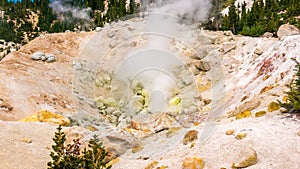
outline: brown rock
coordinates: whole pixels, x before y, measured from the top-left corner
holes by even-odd
[[[211,103],[213,101],[210,99],[204,99],[203,101],[205,105],[207,105]]]
[[[205,165],[205,163],[203,159],[202,158],[194,157],[187,157],[189,158],[185,158],[183,162],[183,169],[203,169]]]
[[[208,64],[210,63],[206,61],[196,60],[194,61],[193,62],[196,68],[200,70],[201,71],[205,71],[205,72],[210,70],[211,68],[210,64]]]
[[[23,140],[22,138],[22,142],[28,143],[32,143],[32,140],[28,138],[24,138]]]
[[[275,87],[273,86],[265,86],[262,90],[261,88],[260,94],[264,93],[265,92],[273,89]]]
[[[185,135],[183,141],[184,146],[185,145],[196,140],[197,138],[198,140],[198,136],[196,135],[198,135],[198,131],[194,130],[192,130],[188,131]]]
[[[226,133],[226,135],[232,135],[234,132],[234,130],[230,129],[232,130],[227,130]]]
[[[155,169],[156,165],[157,167],[158,162],[156,161],[154,161],[150,163],[143,169]]]
[[[257,154],[255,150],[251,148],[243,148],[239,154],[238,157],[237,161],[239,162],[233,163],[232,167],[235,168],[243,168],[248,167],[257,163]]]
[[[1,98],[0,99],[0,110],[8,111],[12,111],[13,110],[13,106],[12,106]]]

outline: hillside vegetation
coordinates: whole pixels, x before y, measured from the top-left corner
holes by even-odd
[[[0,39],[3,39],[7,41],[12,41],[23,44],[33,39],[43,32],[55,33],[56,32],[63,32],[67,30],[73,31],[74,29],[81,30],[91,30],[96,27],[102,27],[105,23],[110,22],[129,14],[133,14],[138,8],[138,4],[133,0],[127,1],[130,3],[126,5],[126,0],[82,0],[49,2],[48,0],[24,0],[21,2],[17,2],[17,3],[5,1],[0,1],[0,9],[2,16],[0,16]]]
[[[5,40],[24,44],[36,37],[43,32],[55,33],[56,32],[63,32],[67,30],[91,30],[97,27],[103,27],[105,23],[111,22],[130,14],[136,13],[140,10],[140,6],[146,5],[137,3],[133,0],[86,0],[60,1],[51,3],[47,0],[23,0],[22,2],[12,3],[14,2],[0,1],[1,16],[0,21],[0,38]],[[207,29],[212,30],[230,30],[235,34],[240,34],[248,36],[260,36],[266,32],[272,32],[276,37],[276,32],[281,24],[288,23],[296,26],[300,29],[300,0],[254,0],[252,7],[248,9],[245,2],[236,6],[234,0],[212,0],[212,6],[210,14],[203,26]],[[222,16],[220,11],[229,6],[229,11],[227,15]],[[83,17],[84,13],[88,16]]]
[[[214,17],[214,19],[209,21],[206,26],[207,29],[214,30],[231,30],[235,34],[240,34],[250,36],[260,36],[266,32],[270,32],[275,35],[280,25],[287,23],[294,25],[300,29],[300,0],[254,0],[252,6],[248,11],[246,8],[246,3],[235,5],[235,1],[213,0],[213,5],[211,17]],[[224,4],[229,3],[227,2],[231,2],[228,14],[223,17],[220,12]]]

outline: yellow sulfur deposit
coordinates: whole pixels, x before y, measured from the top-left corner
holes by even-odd
[[[175,105],[173,106],[180,104],[181,102],[181,97],[180,99],[177,95],[176,97],[173,97],[173,98],[169,100],[169,104],[171,105]]]
[[[42,110],[25,118],[19,121],[24,122],[45,122],[49,123],[56,124],[64,126],[69,126],[70,124],[70,120],[62,115],[45,110]]]
[[[255,117],[261,117],[266,115],[266,111],[260,111],[255,113]]]
[[[240,133],[236,135],[235,138],[239,140],[240,140],[244,139],[247,135],[247,133]]]
[[[154,161],[150,163],[143,169],[153,169],[157,166],[158,162],[156,161]]]
[[[251,116],[251,112],[249,111],[246,111],[242,112],[236,115],[236,119],[240,119],[244,118],[249,117]]]
[[[272,101],[274,102],[271,102],[268,106],[268,111],[271,112],[275,111],[280,109],[280,107],[279,103]]]

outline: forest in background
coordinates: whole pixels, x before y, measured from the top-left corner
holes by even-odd
[[[92,30],[97,27],[103,27],[105,23],[112,22],[129,14],[133,14],[137,12],[140,5],[133,0],[129,0],[129,4],[126,4],[126,0],[84,0],[60,1],[60,6],[53,4],[51,4],[49,0],[24,0],[15,2],[3,0],[0,3],[0,11],[2,11],[0,16],[0,38],[5,40],[23,44],[37,37],[41,33],[46,32],[51,33],[64,32],[67,30],[74,31],[74,29],[87,31]],[[60,12],[60,16],[57,16],[57,12],[52,9],[55,8]],[[89,16],[73,16],[76,15],[83,15],[87,13]],[[33,16],[38,15],[36,22],[33,17]],[[80,13],[81,9],[85,11],[83,14]],[[105,4],[108,7],[105,9]],[[64,9],[61,7],[64,6]]]
[[[88,18],[74,17],[72,10],[62,12],[59,19],[48,0],[24,0],[15,2],[3,0],[0,3],[0,31],[0,39],[14,42],[24,44],[38,36],[41,33],[46,32],[50,33],[63,32],[67,30],[74,31],[74,29],[81,30],[92,30],[96,27],[102,27],[105,23],[109,23],[130,14],[139,12],[141,4],[137,4],[134,0],[130,0],[128,5],[125,0],[84,0],[62,1],[65,6],[79,9],[85,9],[88,14]],[[248,36],[260,36],[266,32],[272,32],[276,37],[276,32],[281,24],[288,23],[296,26],[300,28],[300,0],[255,0],[252,7],[247,11],[245,3],[237,6],[234,5],[235,0],[212,0],[212,6],[210,15],[205,22],[200,25],[209,30],[230,30],[235,34],[240,34]],[[229,5],[229,11],[227,15],[221,15],[221,11]],[[34,20],[34,15],[37,16],[38,20]]]
[[[300,0],[254,0],[253,5],[248,11],[246,8],[246,3],[240,4],[237,6],[234,5],[235,0],[212,0],[213,5],[211,14],[209,18],[214,18],[213,20],[209,19],[207,23],[205,24],[205,28],[211,30],[231,30],[235,34],[240,34],[248,36],[260,36],[267,32],[272,32],[276,37],[276,33],[280,25],[288,23],[297,27],[300,28]],[[228,15],[222,16],[220,12],[223,9],[228,6],[229,4],[229,10]]]

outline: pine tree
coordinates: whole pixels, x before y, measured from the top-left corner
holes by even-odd
[[[300,62],[295,59],[292,59],[296,62],[295,69],[294,69],[296,77],[293,80],[288,86],[289,90],[290,91],[286,92],[287,96],[287,101],[284,103],[278,101],[280,105],[280,106],[284,108],[283,113],[293,113],[299,115],[300,115]]]
[[[118,4],[119,8],[119,18],[123,17],[127,14],[126,7],[126,0],[119,0],[119,6]]]
[[[129,7],[129,14],[132,14],[136,12],[136,5],[135,0],[130,0]]]
[[[237,23],[238,19],[237,10],[234,4],[235,3],[232,3],[229,8],[228,18],[229,22],[229,27],[231,31],[235,34],[237,34]]]

